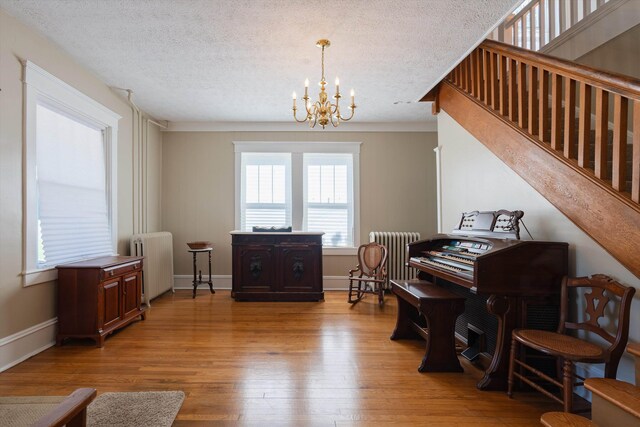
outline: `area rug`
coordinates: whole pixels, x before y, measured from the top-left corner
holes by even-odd
[[[66,398],[63,396],[19,396],[15,397],[0,397],[0,426],[27,427],[31,426],[50,411],[54,409],[57,405]]]
[[[185,394],[181,391],[159,391],[149,392],[102,393],[87,408],[87,425],[91,427],[136,427],[141,426],[170,427],[174,420],[184,400]],[[34,396],[32,397],[6,397],[0,398],[0,426],[30,426],[56,406],[66,397],[62,396]]]

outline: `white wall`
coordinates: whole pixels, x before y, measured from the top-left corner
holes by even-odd
[[[581,64],[622,74],[640,79],[640,24],[639,24],[602,45],[594,49],[577,59],[575,61]],[[640,1],[637,6],[640,8]]]
[[[523,220],[536,240],[562,241],[570,243],[570,274],[580,276],[602,273],[610,275],[624,284],[640,288],[640,280],[627,270],[594,241],[576,226],[542,196],[470,134],[443,110],[438,116],[438,142],[441,147],[442,175],[442,204],[443,230],[451,230],[457,223],[462,212],[476,210],[520,209],[526,212]],[[630,341],[640,343],[640,307],[637,296],[632,307]],[[634,370],[631,357],[625,354],[618,374],[619,378],[634,383]],[[521,229],[521,236],[526,239],[526,232]]]

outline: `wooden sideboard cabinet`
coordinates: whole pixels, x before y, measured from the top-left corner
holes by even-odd
[[[235,300],[254,301],[316,301],[324,299],[322,276],[322,233],[304,232],[243,232],[233,231],[232,236],[232,261],[233,265],[232,286],[232,296]]]
[[[129,256],[107,256],[58,266],[58,296],[57,300],[58,316],[58,329],[56,344],[61,345],[66,338],[91,338],[95,340],[97,347],[103,347],[105,336],[120,328],[126,326],[138,317],[144,320],[146,307],[141,306],[143,257]]]

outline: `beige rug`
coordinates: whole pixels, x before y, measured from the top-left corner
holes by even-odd
[[[171,426],[184,400],[185,394],[181,391],[163,391],[153,392],[102,393],[89,406],[87,410],[87,425],[93,427],[133,427],[143,426],[166,427]],[[35,396],[31,397],[0,397],[0,425],[13,427],[30,426],[60,403],[66,397],[54,396]]]

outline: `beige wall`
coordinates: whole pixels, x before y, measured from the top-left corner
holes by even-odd
[[[23,288],[22,283],[22,166],[23,126],[22,113],[23,103],[21,78],[22,72],[21,60],[29,60],[120,115],[118,138],[118,251],[122,254],[128,254],[129,238],[132,232],[133,217],[132,212],[132,113],[130,107],[93,74],[79,65],[57,46],[0,10],[0,220],[0,339],[56,317],[55,300],[55,283],[46,283]],[[159,151],[161,135],[155,131],[152,140],[156,147],[153,162],[161,162]],[[158,208],[154,207],[154,221],[159,222]],[[159,177],[160,163],[152,166]],[[158,198],[156,189],[154,198]]]
[[[163,182],[162,186],[163,228],[174,235],[175,272],[179,275],[191,274],[191,262],[185,243],[194,240],[211,240],[214,245],[214,275],[231,275],[231,251],[229,231],[234,229],[234,141],[349,141],[362,142],[360,158],[360,190],[361,206],[360,231],[361,241],[368,241],[368,233],[373,230],[382,231],[418,231],[426,235],[435,232],[435,156],[433,150],[437,143],[437,133],[287,132],[165,132],[163,140]],[[355,256],[324,256],[324,276],[345,276],[348,269],[355,267]]]
[[[577,59],[576,62],[585,65],[627,75],[640,79],[640,25],[639,24],[595,49]]]
[[[570,243],[570,274],[579,276],[603,273],[610,275],[625,284],[640,288],[640,280],[622,266],[600,246],[581,230],[471,135],[448,115],[443,110],[438,116],[438,133],[439,143],[442,147],[442,203],[443,230],[451,230],[460,218],[460,212],[475,210],[519,209],[525,211],[524,222],[536,240],[564,241]],[[640,342],[640,307],[637,303],[632,308],[630,341]],[[633,382],[633,366],[630,358],[626,356],[618,377]],[[527,234],[523,229],[521,233],[525,239]]]

